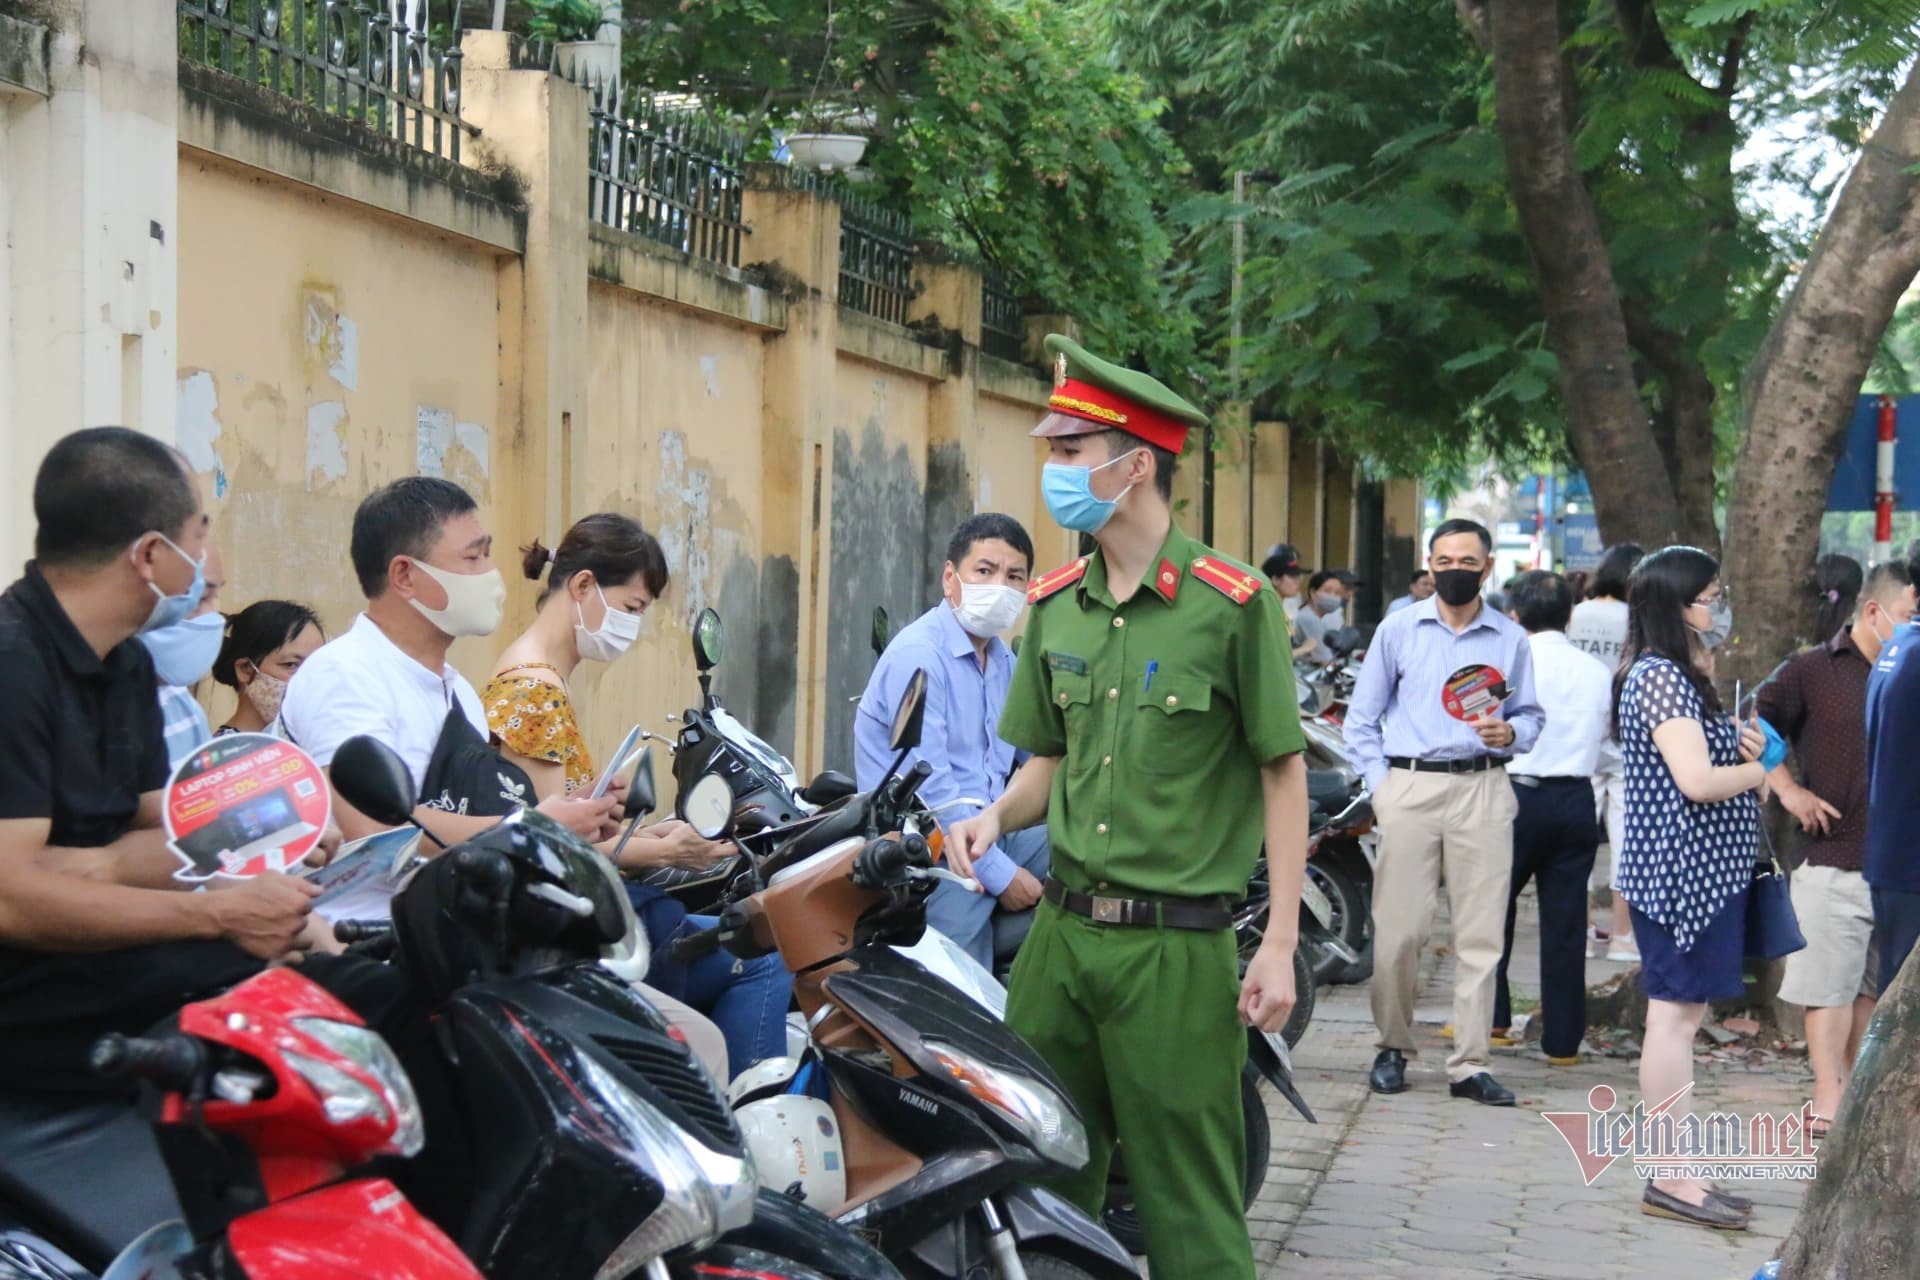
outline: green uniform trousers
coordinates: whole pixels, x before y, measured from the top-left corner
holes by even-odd
[[[1252,1249],[1243,1207],[1245,1138],[1239,1079],[1246,1057],[1246,1035],[1237,1013],[1238,981],[1234,933],[1096,924],[1043,901],[1013,969],[1006,1020],[1039,1051],[1061,1079],[1085,1120],[1091,1157],[1085,1169],[1056,1183],[1055,1189],[1097,1217],[1101,1211],[1114,1142],[1124,1142],[1126,1170],[1143,1225],[1153,1280],[1254,1280]]]

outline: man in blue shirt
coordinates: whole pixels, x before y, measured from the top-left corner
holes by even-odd
[[[1873,907],[1873,947],[1879,959],[1878,990],[1885,992],[1920,938],[1920,858],[1913,853],[1913,834],[1920,819],[1920,717],[1908,713],[1920,704],[1920,620],[1899,627],[1883,645],[1869,680],[1866,705],[1866,740],[1869,793],[1863,868]],[[1909,574],[1920,569],[1920,554],[1913,554],[1908,563]]]
[[[1486,604],[1480,595],[1492,567],[1492,538],[1483,525],[1451,519],[1437,528],[1428,545],[1436,596],[1392,614],[1378,627],[1359,675],[1344,725],[1350,761],[1371,790],[1381,834],[1373,897],[1376,967],[1371,986],[1372,1009],[1381,1040],[1369,1084],[1378,1093],[1404,1091],[1406,1054],[1417,1052],[1411,1028],[1420,953],[1427,939],[1443,873],[1449,900],[1456,964],[1454,1002],[1455,1049],[1446,1063],[1452,1094],[1490,1105],[1513,1106],[1514,1095],[1489,1074],[1491,1025],[1510,879],[1516,799],[1504,767],[1514,755],[1532,750],[1545,718],[1535,696],[1528,634],[1519,625]]]
[[[855,722],[856,778],[863,791],[877,785],[894,760],[888,743],[896,706],[915,670],[926,670],[928,683],[921,743],[907,762],[925,761],[934,770],[919,792],[947,829],[1002,795],[1016,763],[1016,751],[996,734],[1014,668],[1014,655],[999,637],[1017,622],[1024,607],[1034,548],[1027,533],[1012,517],[987,512],[963,521],[950,540],[942,576],[943,601],[902,629],[883,653],[862,697]],[[1015,946],[1030,922],[1049,866],[1045,825],[1010,833],[973,865],[982,893],[942,883],[929,900],[927,921],[991,969],[997,933],[1003,949]]]

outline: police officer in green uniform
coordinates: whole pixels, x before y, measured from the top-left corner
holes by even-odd
[[[1057,364],[1050,414],[1033,433],[1050,441],[1042,495],[1058,523],[1093,536],[1097,550],[1030,585],[1031,614],[999,729],[1002,739],[1033,754],[995,805],[951,830],[946,849],[961,873],[1004,832],[1047,820],[1054,858],[1038,916],[1014,968],[1007,1019],[1056,1069],[1085,1117],[1092,1160],[1059,1188],[1091,1213],[1100,1209],[1114,1140],[1123,1141],[1154,1280],[1253,1280],[1252,1252],[1242,1204],[1245,1152],[1239,1078],[1246,1056],[1245,1023],[1278,1030],[1293,1004],[1294,911],[1276,911],[1262,946],[1239,981],[1229,906],[1242,896],[1264,840],[1275,902],[1297,902],[1305,860],[1307,796],[1287,625],[1280,599],[1254,569],[1224,558],[1174,527],[1169,502],[1173,469],[1189,428],[1206,426],[1204,414],[1153,379],[1101,360],[1055,334],[1046,343]]]

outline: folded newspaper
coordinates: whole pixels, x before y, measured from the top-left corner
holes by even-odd
[[[342,845],[339,854],[328,864],[305,877],[323,890],[314,903],[315,910],[327,919],[384,920],[390,918],[390,901],[412,864],[421,834],[416,828],[404,827],[374,834]]]

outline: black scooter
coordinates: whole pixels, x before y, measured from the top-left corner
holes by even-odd
[[[715,929],[677,941],[676,952],[689,958],[719,946],[742,958],[778,953],[795,976],[795,996],[810,1030],[809,1061],[824,1067],[826,1095],[845,1141],[846,1203],[832,1208],[838,1221],[856,1226],[898,1263],[935,1276],[1029,1280],[1137,1276],[1128,1252],[1080,1209],[1031,1183],[1080,1167],[1087,1158],[1084,1127],[1058,1078],[1031,1047],[973,999],[892,948],[917,942],[925,928],[925,902],[937,880],[954,874],[933,866],[915,798],[928,766],[896,774],[919,733],[925,688],[924,672],[911,681],[894,726],[895,770],[874,790],[768,836],[773,845],[736,888]],[[722,779],[705,778],[681,801],[685,818],[710,839],[728,834],[734,817]],[[738,1100],[743,1110],[762,1101],[750,1094]]]
[[[751,1163],[724,1096],[656,1011],[628,985],[599,964],[603,949],[629,938],[635,927],[626,895],[605,857],[535,810],[525,810],[424,864],[393,901],[391,929],[341,922],[336,936],[393,953],[435,1005],[435,1022],[473,1126],[472,1196],[460,1221],[441,1224],[492,1280],[751,1275],[897,1278],[880,1254],[815,1212],[759,1188]],[[384,744],[364,736],[343,743],[332,764],[331,780],[344,799],[379,823],[411,823],[415,790],[405,765]],[[634,825],[655,806],[651,759],[643,758],[627,794],[627,814]],[[755,1249],[810,1265],[726,1268],[756,1258]]]

